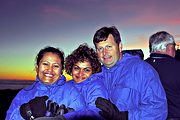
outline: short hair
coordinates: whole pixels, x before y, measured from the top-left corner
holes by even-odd
[[[71,75],[72,73],[73,66],[78,62],[80,61],[81,62],[87,61],[91,63],[90,64],[92,68],[92,73],[97,73],[101,71],[101,64],[98,59],[98,57],[96,53],[93,48],[91,48],[86,44],[88,43],[83,43],[85,44],[82,44],[69,55],[66,57],[65,62],[65,69],[67,74]]]
[[[154,34],[151,36],[150,35],[149,42],[149,48],[150,52],[164,51],[166,48],[167,44],[171,44],[169,43],[174,44],[175,44],[174,37],[172,35],[165,31],[162,31],[158,32]]]
[[[110,26],[112,27],[103,27],[96,31],[96,32],[93,38],[93,42],[96,47],[96,43],[103,42],[101,41],[106,41],[110,33],[111,34],[112,34],[114,38],[116,43],[119,45],[119,44],[121,41],[120,34],[118,30],[115,26]]]
[[[40,61],[43,57],[45,53],[50,52],[54,54],[57,54],[61,60],[62,70],[64,69],[64,52],[59,49],[60,48],[56,48],[48,46],[40,50],[36,57],[36,65],[40,66],[39,65]]]

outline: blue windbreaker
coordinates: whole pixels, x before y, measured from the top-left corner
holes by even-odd
[[[104,87],[102,81],[101,83],[102,77],[102,75],[98,73],[99,74],[93,75],[91,76],[84,81],[80,83],[77,83],[73,80],[68,81],[68,85],[69,84],[72,86],[76,87],[79,91],[79,92],[84,98],[86,106],[86,109],[80,113],[82,115],[79,115],[79,116],[83,115],[81,116],[95,116],[99,118],[100,119],[102,119],[98,112],[100,111],[98,110],[100,109],[96,108],[95,102],[98,96],[99,97],[108,98],[108,96],[106,88]]]
[[[22,89],[16,96],[13,100],[7,112],[6,116],[6,120],[23,120],[23,119],[20,114],[19,110],[20,106],[24,103],[26,103],[37,96],[43,96],[45,95],[49,97],[49,100],[51,100],[58,103],[59,105],[63,104],[68,107],[73,108],[78,111],[79,110],[84,109],[85,105],[84,100],[80,94],[79,93],[77,89],[73,87],[68,84],[66,84],[66,80],[64,76],[62,75],[58,81],[53,84],[49,85],[47,85],[41,82],[38,77],[36,77],[36,81],[31,85],[26,88]],[[36,108],[39,109],[41,108]]]
[[[86,105],[86,108],[91,109],[98,109],[98,110],[100,109],[96,108],[95,103],[95,99],[96,101],[97,97],[100,97],[107,98],[107,92],[104,91],[107,91],[103,85],[101,81],[102,78],[99,78],[103,76],[101,76],[95,75],[97,76],[92,76],[88,78],[84,81],[80,83],[77,83],[73,80],[68,81],[68,84],[70,84],[78,89],[80,94],[84,97]]]
[[[137,56],[133,56],[129,54],[125,54],[122,59],[117,62],[112,68],[107,68],[104,66],[102,67],[102,71],[104,78],[102,81],[106,87],[108,91],[109,97],[112,102],[117,105],[118,109],[122,111],[128,111],[128,116],[129,120],[165,120],[167,116],[167,102],[165,93],[160,81],[159,77],[156,71],[147,63],[142,60]]]

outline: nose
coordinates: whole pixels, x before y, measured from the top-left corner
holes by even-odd
[[[81,78],[84,74],[84,71],[82,69],[78,71],[80,72],[78,74]]]
[[[108,50],[105,48],[103,50],[103,55],[106,55]]]
[[[49,65],[48,70],[50,72],[54,71],[53,70],[53,66],[51,65]]]

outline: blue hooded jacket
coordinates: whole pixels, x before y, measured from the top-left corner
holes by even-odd
[[[128,119],[131,120],[165,120],[167,116],[167,104],[166,95],[162,86],[158,75],[156,71],[147,63],[142,60],[137,56],[133,56],[129,54],[125,54],[122,59],[117,62],[114,66],[110,68],[106,68],[105,66],[102,66],[102,72],[104,77],[102,80],[106,88],[107,88],[110,100],[118,107],[120,111],[128,111]]]
[[[94,116],[99,117],[97,118],[102,119],[98,112],[101,111],[97,108],[96,107],[95,102],[98,96],[99,97],[108,98],[108,96],[106,88],[104,87],[102,81],[101,83],[102,77],[101,79],[102,75],[98,73],[93,75],[92,75],[84,81],[79,83],[77,83],[73,80],[68,81],[68,85],[69,84],[72,86],[76,87],[79,91],[79,93],[83,96],[85,101],[85,105],[86,107],[84,111],[81,111],[81,115],[84,116],[92,116],[90,117]]]
[[[20,106],[24,103],[26,103],[37,96],[43,96],[45,95],[49,97],[49,100],[51,100],[59,104],[59,105],[63,104],[68,107],[72,108],[78,111],[79,110],[84,109],[85,105],[84,100],[80,94],[79,93],[77,89],[68,84],[66,84],[66,78],[62,75],[58,81],[50,85],[47,85],[43,83],[39,80],[38,76],[36,77],[36,81],[31,85],[26,88],[22,89],[16,96],[13,100],[7,112],[6,116],[6,120],[23,120],[23,119],[20,114],[19,110]],[[36,108],[39,109],[41,108]]]

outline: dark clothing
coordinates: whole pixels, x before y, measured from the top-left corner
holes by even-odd
[[[156,70],[159,74],[162,84],[165,90],[168,102],[168,117],[171,118],[180,118],[180,62],[176,60],[172,57],[168,55],[163,54],[151,53],[149,59],[148,57],[145,61],[152,65]]]

